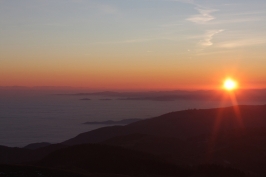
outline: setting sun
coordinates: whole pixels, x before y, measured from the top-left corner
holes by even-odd
[[[237,82],[231,79],[226,79],[224,82],[224,83],[223,87],[227,90],[232,91],[230,90],[235,90],[237,87]]]

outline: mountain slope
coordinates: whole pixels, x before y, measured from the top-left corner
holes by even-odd
[[[174,138],[153,136],[151,135],[135,134],[112,138],[103,142],[103,144],[118,146],[154,154],[166,159],[173,163],[177,164],[180,166],[196,166],[199,164],[217,164],[234,167],[244,171],[260,174],[266,174],[266,169],[264,168],[266,165],[266,128],[253,128],[255,129],[233,130],[227,132],[213,140],[207,140],[208,136],[200,135],[202,136],[187,140],[181,140]]]
[[[121,136],[138,133],[158,136],[165,137],[172,137],[182,139],[188,139],[203,134],[212,134],[215,130],[218,134],[228,130],[249,127],[266,127],[266,105],[261,105],[257,106],[238,106],[222,108],[211,109],[193,110],[189,110],[181,111],[170,113],[157,117],[141,121],[124,126],[117,126],[101,128],[90,132],[83,133],[73,138],[63,142],[63,144],[70,145],[82,144],[91,143],[98,143],[117,136]]]
[[[155,156],[145,153],[137,151],[126,149],[125,148],[93,144],[89,144],[85,145],[81,145],[73,146],[61,149],[54,152],[49,155],[36,164],[43,166],[62,169],[66,169],[80,172],[85,173],[102,173],[115,174],[138,175],[146,174],[153,175],[177,175],[186,176],[191,173],[187,170],[178,167],[169,163],[165,162],[161,159]]]
[[[210,165],[198,166],[194,168],[182,168],[173,164],[166,162],[162,159],[155,156],[149,154],[123,148],[96,144],[88,144],[84,145],[78,145],[58,150],[52,153],[39,162],[38,165],[45,167],[68,170],[85,174],[89,173],[103,173],[111,175],[114,174],[119,174],[132,176],[161,177],[171,176],[180,177],[203,177],[201,176],[210,177],[216,176],[223,177],[231,177],[250,176],[241,171],[237,169],[223,166],[215,165]]]
[[[52,144],[52,145],[41,148],[39,148],[35,150],[24,148],[14,148],[2,146],[0,146],[0,164],[12,164],[29,163],[33,161],[37,161],[40,160],[49,154],[59,149],[66,147],[66,145],[60,144]]]
[[[70,145],[91,143],[101,143],[110,145],[119,146],[135,150],[151,153],[162,157],[179,165],[218,164],[235,167],[245,171],[257,174],[266,174],[264,167],[266,164],[266,158],[265,154],[266,150],[266,105],[252,106],[247,106],[246,105],[222,108],[197,110],[189,110],[170,113],[157,117],[141,121],[125,126],[108,127],[81,134],[74,138],[63,143]]]

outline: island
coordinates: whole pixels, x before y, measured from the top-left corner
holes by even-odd
[[[79,100],[85,101],[92,100],[88,98],[83,98]]]
[[[124,120],[115,121],[111,120],[103,121],[87,122],[83,123],[83,124],[98,125],[96,124],[101,125],[99,124],[104,125],[125,125],[133,123],[144,119],[122,119]]]

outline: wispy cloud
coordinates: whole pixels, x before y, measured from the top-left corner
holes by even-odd
[[[235,23],[233,24],[238,23],[243,23],[252,22],[263,21],[263,19],[261,18],[255,17],[257,18],[239,18],[233,19],[221,20],[208,23],[211,24],[226,24]]]
[[[196,8],[196,9],[199,13],[199,14],[191,16],[190,18],[187,18],[187,20],[198,24],[204,24],[210,21],[215,19],[215,17],[211,14],[214,12],[219,11],[215,9],[210,9]]]
[[[257,45],[266,44],[266,39],[256,38],[258,39],[250,39],[238,40],[223,42],[217,45],[218,47],[223,48],[230,49],[242,47],[252,46]]]
[[[214,36],[217,34],[218,34],[224,31],[225,30],[221,29],[219,30],[210,30],[206,31],[205,36],[204,34],[204,38],[201,42],[200,40],[200,45],[202,46],[209,47],[207,46],[211,46],[213,45],[213,41],[212,41]]]
[[[239,16],[254,15],[259,15],[266,14],[266,12],[262,11],[250,11],[249,12],[245,12],[233,13],[229,13],[221,15],[223,16],[229,16],[230,17],[235,16]]]

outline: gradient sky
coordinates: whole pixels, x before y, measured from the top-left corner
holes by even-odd
[[[257,88],[266,87],[266,0],[260,0],[125,0],[0,0],[0,86],[63,86],[86,87],[96,89],[146,89],[150,90],[167,89],[185,89],[216,88],[220,86],[223,79],[230,76],[238,80],[241,88]]]

